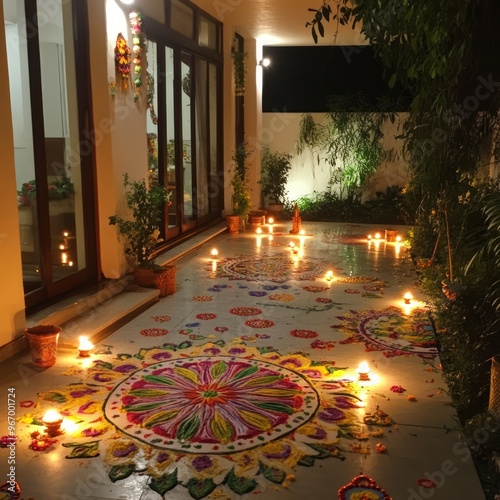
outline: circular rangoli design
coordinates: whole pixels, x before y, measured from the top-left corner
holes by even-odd
[[[292,432],[313,418],[319,406],[318,393],[305,378],[285,367],[262,361],[220,356],[200,356],[187,359],[177,359],[169,360],[138,370],[113,389],[105,404],[105,417],[120,430],[130,436],[159,448],[203,454],[218,453],[233,453],[271,442]]]
[[[248,307],[235,307],[237,308],[232,308],[230,311],[231,314],[241,316],[255,316],[261,314],[262,314],[262,310],[258,308]]]
[[[141,336],[151,337],[155,337],[167,335],[169,332],[168,330],[159,328],[152,328],[148,329],[144,329],[140,331]]]
[[[295,329],[290,332],[290,335],[299,338],[303,338],[307,339],[314,338],[318,336],[317,332],[311,330]]]
[[[201,313],[196,315],[196,318],[202,320],[211,320],[216,318],[217,317],[216,314],[212,313]]]
[[[217,269],[217,277],[226,277],[232,279],[244,279],[250,281],[261,281],[265,280],[279,283],[283,283],[290,280],[313,280],[323,275],[325,268],[325,264],[322,259],[308,257],[304,257],[295,262],[288,252],[280,255],[266,256],[253,256],[233,258],[227,259],[221,262]]]
[[[353,311],[337,318],[341,320],[341,324],[331,325],[332,328],[343,330],[350,335],[346,340],[339,341],[342,344],[364,342],[368,351],[384,351],[384,356],[389,357],[408,354],[412,354],[424,357],[433,357],[438,354],[434,331],[427,312],[423,309],[414,309],[410,315],[405,315],[401,309],[392,306],[381,310]]]
[[[273,321],[265,319],[250,319],[245,322],[245,325],[254,328],[269,328],[275,325]]]

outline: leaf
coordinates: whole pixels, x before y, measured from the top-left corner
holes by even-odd
[[[162,397],[168,395],[168,392],[166,391],[150,389],[134,389],[136,390],[131,390],[128,394],[132,396],[141,397],[146,397],[146,398],[150,397],[154,398],[155,397]]]
[[[213,379],[217,379],[218,378],[227,371],[228,367],[227,363],[224,362],[224,361],[220,361],[214,365],[211,369],[211,374]]]
[[[391,76],[390,80],[389,78],[388,86],[391,88],[393,88],[396,82],[397,76],[396,72],[395,74],[394,72]]]
[[[255,406],[259,406],[258,407],[263,409],[281,413],[284,413],[290,415],[294,413],[294,409],[290,406],[282,403],[272,402],[266,402],[262,403],[255,403]]]
[[[197,374],[193,371],[192,370],[180,367],[174,367],[174,372],[186,379],[196,384],[199,384],[199,379]]]
[[[330,6],[323,5],[322,10],[322,12],[323,16],[328,23],[330,20],[330,16],[331,10]]]
[[[253,479],[240,476],[237,476],[234,471],[234,468],[232,468],[225,478],[222,484],[226,484],[232,491],[238,495],[243,495],[251,492],[257,487],[257,482]]]
[[[156,413],[144,419],[142,423],[144,427],[150,428],[154,426],[168,421],[175,417],[179,412],[179,410],[169,410]]]
[[[198,430],[200,423],[198,415],[194,414],[180,425],[178,429],[176,437],[181,441],[189,440],[195,435]]]
[[[214,491],[217,486],[211,478],[202,480],[199,480],[195,478],[191,478],[186,485],[189,493],[194,499],[201,499],[207,496]]]
[[[162,376],[151,375],[143,376],[143,380],[147,382],[157,384],[174,385],[174,381],[169,378]]]
[[[233,378],[233,380],[238,380],[246,377],[253,374],[258,371],[258,366],[254,365],[242,370],[236,374]]]
[[[282,484],[286,477],[286,472],[278,468],[270,467],[266,465],[259,461],[259,473],[262,473],[265,478],[271,482],[277,484]]]
[[[114,465],[111,469],[108,475],[110,479],[113,483],[119,480],[124,479],[128,477],[134,472],[135,468],[135,463],[127,463],[129,464]]]
[[[169,491],[176,487],[178,483],[178,469],[175,469],[175,471],[169,474],[165,474],[157,478],[152,477],[149,487],[160,495],[163,496]]]
[[[318,38],[314,25],[312,28],[312,37],[314,41],[315,44],[319,43],[318,42]]]
[[[211,423],[211,428],[213,433],[220,443],[225,444],[229,442],[233,439],[234,433],[233,426],[216,411],[214,415],[213,419]]]
[[[318,30],[321,37],[324,37],[324,28],[322,23],[320,22],[322,21],[318,21],[317,26],[318,26]]]
[[[129,412],[142,412],[151,410],[159,406],[164,405],[164,401],[159,401],[159,402],[140,404],[124,405],[124,409]]]

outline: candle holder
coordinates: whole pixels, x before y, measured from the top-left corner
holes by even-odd
[[[361,381],[370,381],[370,371],[367,362],[361,362],[359,366],[357,371],[358,375],[358,380]]]
[[[403,298],[404,299],[404,303],[408,305],[411,304],[411,301],[413,298],[412,294],[410,292],[406,292]]]
[[[89,357],[90,355],[89,351],[95,346],[89,341],[87,337],[81,336],[79,340],[80,340],[79,347],[78,346],[79,352],[79,356],[82,357]]]
[[[63,422],[63,417],[55,410],[48,410],[43,417],[41,421],[45,424],[47,434],[51,437],[55,436],[61,433],[61,426]]]

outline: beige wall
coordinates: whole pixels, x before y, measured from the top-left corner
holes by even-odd
[[[272,113],[263,113],[261,135],[262,143],[269,147],[271,151],[292,154],[292,167],[287,184],[288,196],[290,200],[295,200],[301,196],[311,194],[315,191],[322,192],[326,190],[330,176],[330,166],[323,160],[325,152],[305,150],[300,155],[296,154],[295,148],[299,133],[299,127],[302,116],[300,113],[282,113],[278,111]],[[363,195],[363,200],[375,198],[377,191],[384,191],[389,186],[397,185],[403,187],[407,181],[407,171],[406,164],[400,156],[390,160],[385,160],[367,182]],[[398,119],[393,125],[389,121],[383,126],[384,138],[384,144],[387,149],[394,148],[395,152],[401,150],[401,140],[394,137],[398,134]],[[316,123],[325,123],[325,113],[311,113]],[[316,161],[319,154],[320,162]]]
[[[110,226],[108,217],[116,213],[124,214],[125,202],[123,195],[123,174],[127,172],[132,180],[147,178],[146,103],[145,86],[139,89],[139,99],[135,102],[133,88],[129,86],[128,90],[121,90],[119,79],[116,83],[116,96],[112,95],[110,84],[116,81],[113,56],[116,38],[120,32],[127,38],[129,46],[133,46],[129,25],[128,14],[131,9],[112,0],[104,2],[89,2],[89,12],[91,40],[92,67],[91,76],[97,183],[99,249],[101,258],[101,267],[103,275],[107,278],[117,278],[129,271],[124,252],[124,247],[115,226]]]
[[[2,178],[0,185],[0,212],[1,216],[0,229],[0,274],[3,285],[0,289],[0,346],[4,345],[20,335],[25,326],[25,306],[22,279],[21,255],[18,216],[18,205],[17,201],[12,127],[10,118],[11,114],[8,72],[3,70],[0,75],[0,106],[4,118],[0,122],[0,151]],[[0,5],[0,60],[7,61],[5,34],[3,29],[4,23],[2,2]],[[17,214],[13,217],[6,217],[5,214]]]

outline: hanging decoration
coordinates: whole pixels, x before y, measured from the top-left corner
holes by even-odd
[[[115,51],[115,65],[116,71],[121,77],[121,89],[124,90],[128,89],[128,82],[131,69],[131,51],[127,44],[127,42],[122,33],[119,33],[116,40]]]
[[[133,54],[134,71],[135,75],[134,82],[136,88],[134,97],[136,101],[139,98],[137,90],[142,86],[142,60],[141,60],[143,40],[142,23],[142,18],[140,12],[136,11],[133,11],[129,14],[130,30],[133,37],[133,46],[132,50]]]

